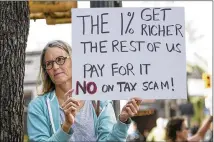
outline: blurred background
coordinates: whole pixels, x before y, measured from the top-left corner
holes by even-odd
[[[176,116],[184,116],[187,120],[187,124],[191,130],[190,135],[194,133],[202,123],[202,122],[207,116],[212,115],[212,45],[212,2],[206,1],[196,1],[198,2],[190,1],[177,1],[161,2],[157,1],[153,2],[147,1],[111,1],[100,3],[85,1],[77,1],[79,2],[71,1],[69,2],[65,1],[61,2],[57,1],[52,2],[50,1],[30,1],[31,19],[30,24],[30,28],[26,52],[24,88],[25,110],[25,141],[27,141],[26,119],[28,103],[38,94],[36,87],[41,51],[47,42],[56,39],[60,39],[72,44],[72,27],[71,8],[110,7],[176,7],[180,6],[185,8],[186,55],[187,62],[186,66],[188,100],[157,100],[144,103],[140,106],[140,111],[137,116],[133,117],[133,122],[129,131],[130,136],[137,129],[138,133],[143,137],[143,141],[161,141],[164,134],[164,128],[169,118]],[[126,103],[125,99],[120,101],[114,101],[114,106],[116,117],[125,103]],[[205,140],[210,138],[211,134],[207,133]]]

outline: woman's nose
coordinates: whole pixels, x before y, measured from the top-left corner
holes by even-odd
[[[58,69],[59,67],[59,65],[55,62],[53,62],[53,69]]]

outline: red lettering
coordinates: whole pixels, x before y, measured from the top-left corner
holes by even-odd
[[[79,86],[85,95],[86,93],[86,81],[83,82],[83,86],[81,85],[79,81],[77,81],[76,84],[76,95],[80,94],[79,93]]]
[[[87,84],[87,91],[89,94],[93,94],[97,92],[97,87],[95,83],[94,82],[90,82],[88,83]],[[93,86],[93,89],[91,91],[91,86]]]
[[[95,82],[90,82],[86,83],[86,81],[83,82],[83,86],[78,80],[76,83],[76,89],[75,94],[78,95],[79,95],[79,87],[81,89],[84,94],[86,94],[86,90],[89,94],[95,94],[97,91],[97,84],[96,86]]]

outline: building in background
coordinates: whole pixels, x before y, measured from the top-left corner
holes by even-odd
[[[25,68],[24,88],[24,134],[27,135],[27,127],[26,123],[27,117],[27,108],[30,101],[37,96],[37,91],[36,87],[37,81],[39,70],[40,58],[41,52],[39,51],[36,51],[32,52],[28,52],[26,53]]]

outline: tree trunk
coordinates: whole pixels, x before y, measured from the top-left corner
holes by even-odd
[[[24,109],[23,104],[23,87],[25,68],[25,50],[27,45],[27,41],[29,30],[29,7],[27,1],[1,1],[0,4],[0,141],[4,142],[11,141],[18,142],[23,142],[23,113]]]

